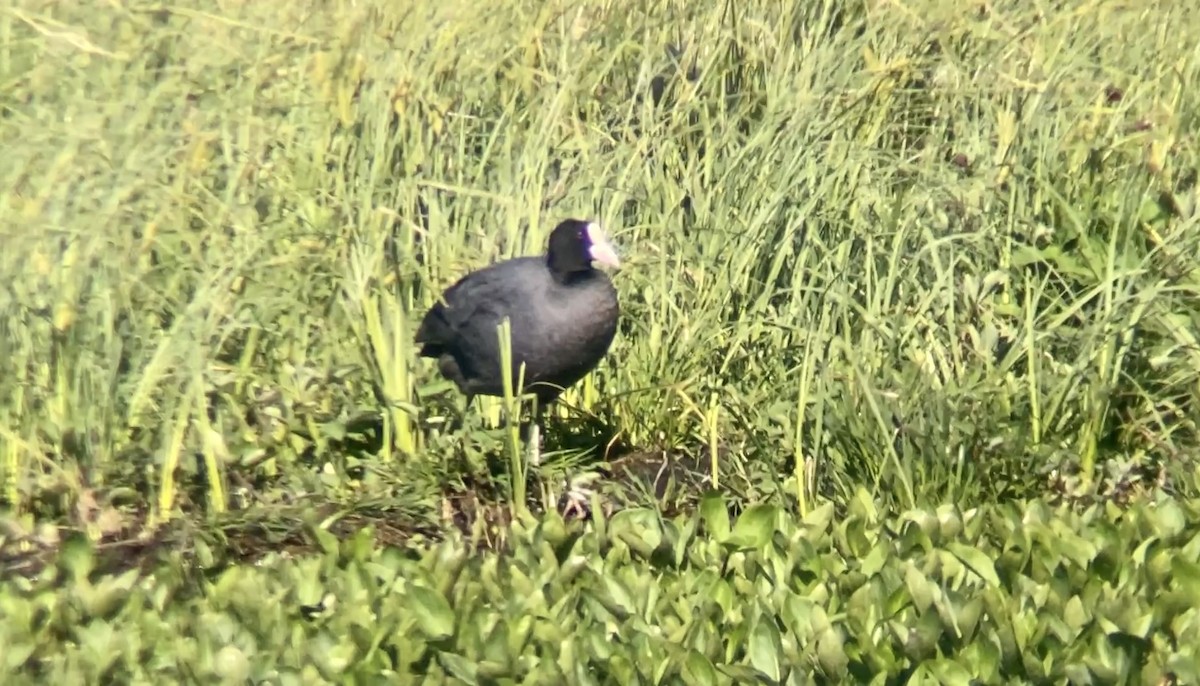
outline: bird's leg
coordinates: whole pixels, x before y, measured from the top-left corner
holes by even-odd
[[[454,421],[451,426],[451,431],[456,432],[461,431],[464,427],[467,414],[476,395],[469,393],[465,395],[465,400],[459,408],[459,415]]]
[[[587,472],[566,480],[566,491],[560,501],[561,514],[566,518],[582,519],[588,515],[591,509],[591,499],[595,491],[592,487],[592,483],[600,479],[601,475],[595,472]]]
[[[528,460],[531,465],[535,467],[540,467],[540,445],[541,439],[539,426],[535,423],[531,426],[529,444],[529,456]]]
[[[541,433],[540,426],[544,410],[544,404],[540,398],[536,398],[534,410],[528,438],[530,454],[528,460],[531,465],[535,467],[539,467],[541,462]]]

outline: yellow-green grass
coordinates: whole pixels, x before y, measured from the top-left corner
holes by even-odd
[[[395,506],[435,522],[450,495],[478,491],[488,454],[517,449],[480,433],[477,413],[460,433],[445,430],[458,396],[410,343],[420,316],[449,282],[491,260],[542,251],[548,231],[563,216],[597,216],[621,248],[622,328],[608,358],[549,421],[557,427],[605,426],[597,441],[641,455],[702,456],[723,490],[808,511],[821,501],[843,502],[861,484],[888,507],[1043,493],[1124,495],[1140,482],[1190,492],[1196,487],[1200,309],[1196,191],[1200,12],[1192,3],[702,2],[290,2],[70,3],[21,0],[0,12],[0,207],[4,230],[0,290],[0,485],[13,522],[69,521],[96,535],[253,508]],[[373,415],[383,418],[371,440],[349,440]],[[495,420],[503,399],[482,407]]]

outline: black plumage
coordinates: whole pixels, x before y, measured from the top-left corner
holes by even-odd
[[[593,267],[592,261],[618,268],[618,257],[597,223],[570,219],[561,222],[550,235],[546,255],[520,257],[496,263],[469,274],[451,286],[426,314],[416,334],[421,356],[437,359],[440,372],[466,395],[468,404],[477,395],[503,396],[503,381],[498,327],[506,317],[510,321],[513,385],[518,382],[522,362],[525,366],[523,393],[536,393],[539,411],[596,367],[609,349],[617,329],[619,306],[616,291],[607,275]]]

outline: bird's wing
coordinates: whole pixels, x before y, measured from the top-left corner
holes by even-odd
[[[417,342],[437,346],[449,344],[465,333],[486,336],[494,336],[494,328],[511,309],[513,297],[510,292],[513,284],[504,280],[504,271],[493,265],[465,276],[446,290],[440,301],[434,304],[426,314],[415,337]]]

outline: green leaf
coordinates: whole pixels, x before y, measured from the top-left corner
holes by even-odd
[[[1170,564],[1173,578],[1183,592],[1189,594],[1194,604],[1200,605],[1200,566],[1179,556],[1173,556]]]
[[[761,675],[754,668],[745,665],[723,664],[716,667],[718,671],[731,678],[736,684],[756,684],[761,682]]]
[[[978,640],[969,644],[961,653],[959,657],[965,663],[970,665],[973,672],[973,677],[980,680],[984,683],[998,683],[998,674],[1000,662],[1000,649],[989,640]]]
[[[432,641],[438,641],[448,639],[453,635],[454,627],[454,614],[449,604],[441,594],[434,590],[420,585],[412,584],[407,589],[408,595],[413,604],[414,617],[421,631]]]
[[[842,678],[849,663],[849,658],[846,652],[843,637],[840,631],[835,628],[831,627],[821,633],[817,640],[817,657],[819,665],[825,674]]]
[[[682,672],[685,683],[700,686],[718,684],[717,672],[712,663],[706,656],[694,649],[689,649]]]
[[[699,507],[700,514],[708,534],[718,541],[724,541],[729,537],[731,530],[729,515],[723,498],[718,492],[710,491],[702,497]]]
[[[1175,500],[1168,500],[1149,512],[1149,519],[1157,534],[1164,539],[1169,539],[1185,531],[1187,527],[1187,519],[1182,509]]]
[[[948,686],[957,686],[970,683],[975,675],[956,661],[948,659],[939,659],[927,664],[929,671],[937,680],[941,684]]]
[[[603,588],[601,592],[597,594],[597,598],[606,609],[613,614],[621,621],[628,619],[636,610],[636,605],[633,598],[623,584],[614,578],[607,576],[600,576]]]
[[[958,628],[965,640],[972,640],[979,626],[984,607],[984,601],[976,595],[956,606],[954,610],[954,623]]]
[[[751,634],[749,644],[749,654],[751,665],[757,670],[768,676],[774,682],[779,682],[783,679],[782,651],[782,645],[780,636],[772,616],[767,614],[761,614]]]
[[[77,583],[85,579],[91,572],[95,565],[93,546],[84,534],[77,532],[73,532],[65,536],[59,552],[58,561],[61,566]]]
[[[869,490],[863,486],[859,486],[850,500],[848,504],[848,518],[860,518],[869,524],[874,524],[879,519],[879,511],[876,505],[874,498]]]
[[[213,659],[213,668],[215,673],[220,676],[227,683],[243,683],[248,680],[251,668],[250,661],[242,650],[233,644],[222,646]]]
[[[860,571],[868,577],[876,576],[886,565],[889,559],[889,555],[891,548],[881,540],[877,542],[867,555],[861,560]]]
[[[814,534],[827,534],[835,513],[835,509],[832,502],[825,502],[807,514],[803,520],[803,524]]]
[[[932,584],[920,570],[913,563],[906,563],[904,571],[904,582],[915,608],[920,612],[925,612],[933,602],[934,594],[934,589]]]
[[[904,650],[907,655],[911,660],[920,661],[933,657],[938,652],[938,643],[944,633],[944,629],[936,612],[926,612],[919,617],[916,622],[907,627]]]
[[[774,505],[758,504],[750,507],[739,517],[727,542],[742,549],[760,549],[769,543],[775,531],[775,525],[778,509]]]
[[[437,659],[440,665],[452,676],[462,682],[469,683],[477,683],[477,667],[473,662],[458,654],[442,651],[437,652]]]
[[[1098,551],[1095,545],[1074,532],[1066,528],[1066,523],[1054,527],[1054,538],[1048,543],[1057,551],[1083,569],[1089,568]]]
[[[1078,595],[1073,595],[1067,602],[1063,610],[1063,620],[1073,631],[1078,632],[1089,622],[1089,612],[1084,606]]]
[[[947,548],[951,553],[976,574],[983,578],[991,587],[998,587],[1002,584],[996,572],[993,560],[978,549],[953,541],[948,543]]]
[[[646,508],[624,510],[613,515],[610,521],[611,533],[628,545],[630,549],[640,557],[646,559],[650,558],[662,543],[663,539],[661,521],[658,514]]]

